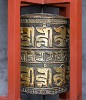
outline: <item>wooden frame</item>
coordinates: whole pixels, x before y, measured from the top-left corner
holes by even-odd
[[[70,18],[70,91],[67,93],[62,94],[61,93],[60,98],[63,98],[63,100],[82,100],[82,58],[82,37],[81,30],[82,32],[81,24],[82,26],[81,19],[82,13],[81,15],[82,8],[81,10],[82,1],[80,0],[20,0],[22,1],[16,0],[8,0],[8,97],[0,97],[0,100],[20,100],[20,3],[22,2],[26,2],[42,4],[48,4],[52,3],[54,6],[65,7],[66,7],[66,9],[65,11],[61,9],[60,10],[60,14],[63,15],[64,15]]]

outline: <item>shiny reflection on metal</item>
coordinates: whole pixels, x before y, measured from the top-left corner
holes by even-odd
[[[69,78],[70,80],[69,73],[69,32],[69,19],[64,17],[50,14],[45,14],[41,13],[43,14],[34,14],[22,15],[21,18],[21,92],[24,92],[32,94],[44,94],[42,95],[53,94],[62,93],[68,91],[69,89]]]

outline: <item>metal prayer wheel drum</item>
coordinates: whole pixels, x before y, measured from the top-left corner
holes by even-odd
[[[38,14],[32,14],[22,15],[21,18],[21,92],[24,92],[32,94],[44,94],[42,95],[53,94],[62,93],[68,91],[69,89],[69,19],[64,17],[51,14],[46,14],[40,13]]]

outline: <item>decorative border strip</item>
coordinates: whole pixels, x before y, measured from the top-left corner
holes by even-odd
[[[32,94],[40,94],[44,95],[48,94],[55,95],[53,94],[63,93],[69,91],[69,87],[68,89],[69,86],[65,86],[67,87],[62,87],[64,88],[60,87],[62,88],[58,87],[55,89],[56,88],[51,89],[53,88],[49,89],[50,88],[44,89],[45,88],[41,89],[37,89],[33,88],[34,89],[27,88],[23,88],[22,86],[21,91],[22,92]]]
[[[39,23],[44,23],[49,24],[47,23],[58,24],[67,24],[69,22],[67,20],[63,19],[47,19],[49,18],[45,19],[26,19],[22,18],[21,20],[21,24],[24,23],[22,24],[27,23],[27,24],[30,23],[36,23],[34,24]]]

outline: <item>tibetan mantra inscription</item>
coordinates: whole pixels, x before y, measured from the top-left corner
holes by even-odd
[[[43,14],[32,14],[22,15],[21,18],[21,92],[23,92],[33,94],[44,94],[42,95],[53,94],[62,93],[68,91],[69,89],[69,19],[64,17],[59,16],[50,14],[45,14],[41,13]]]

